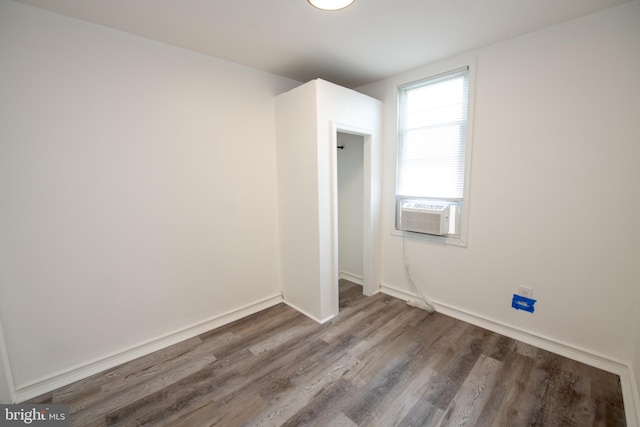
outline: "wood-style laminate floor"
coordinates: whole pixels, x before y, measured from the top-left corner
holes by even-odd
[[[320,325],[282,304],[42,396],[31,403],[65,403],[70,405],[71,424],[75,426],[211,426],[462,426],[625,426],[625,420],[620,383],[617,376],[468,324],[438,313],[430,314],[384,294],[363,298],[362,287],[341,280],[341,314],[328,324]]]

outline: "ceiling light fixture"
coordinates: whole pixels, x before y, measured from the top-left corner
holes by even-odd
[[[326,10],[337,10],[342,9],[352,4],[356,0],[307,0],[310,4],[319,9]]]

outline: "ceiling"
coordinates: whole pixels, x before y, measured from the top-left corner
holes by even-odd
[[[630,0],[356,0],[353,5],[340,11],[327,12],[316,9],[304,0],[17,0],[23,3],[127,32],[304,82],[317,77],[352,88],[476,48],[624,3]]]

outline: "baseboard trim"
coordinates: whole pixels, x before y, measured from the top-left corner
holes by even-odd
[[[436,311],[474,325],[509,337],[597,368],[619,375],[620,379],[628,427],[640,427],[640,415],[638,411],[640,407],[640,401],[632,365],[611,358],[585,349],[534,333],[509,326],[503,323],[472,312],[436,301],[432,301]],[[421,302],[422,298],[416,294],[395,288],[385,284],[381,284],[381,292],[409,302]]]
[[[232,322],[283,302],[282,294],[277,294],[195,324],[123,350],[33,382],[15,388],[15,403],[20,403],[65,386],[80,380],[149,354]]]
[[[323,324],[329,321],[335,317],[335,315],[331,315],[327,317],[324,319],[320,319],[315,316],[312,315],[306,311],[300,308],[294,304],[290,302],[285,299],[283,302],[290,307],[295,310],[307,317],[320,324]]]
[[[344,279],[352,282],[357,284],[361,286],[364,286],[364,278],[361,276],[353,274],[346,272],[340,272],[339,275],[339,279]]]
[[[404,300],[408,302],[419,302],[423,300],[416,294],[397,289],[385,284],[380,284],[380,292],[387,294],[396,298]]]

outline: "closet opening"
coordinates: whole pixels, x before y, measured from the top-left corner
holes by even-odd
[[[367,174],[365,149],[367,142],[371,138],[366,135],[354,133],[338,129],[335,136],[336,146],[336,194],[335,198],[337,223],[337,293],[339,297],[339,310],[349,305],[366,294],[365,288],[372,285],[366,282],[370,275],[365,270],[371,266],[371,260],[365,259],[371,256],[371,251],[367,249],[366,241],[370,238],[369,234],[367,216],[370,212],[370,198],[371,190],[367,191],[367,186],[371,181]]]

